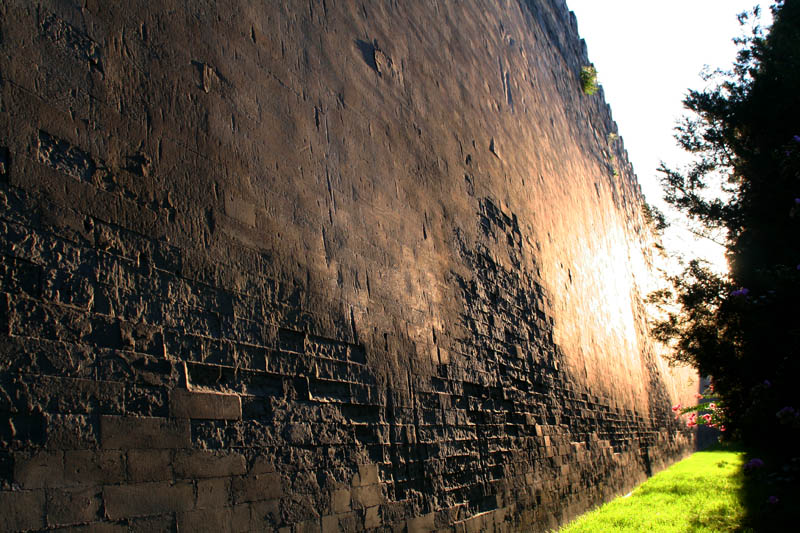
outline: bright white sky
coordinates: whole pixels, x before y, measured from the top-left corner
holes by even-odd
[[[731,41],[746,29],[739,25],[736,15],[759,4],[762,9],[762,26],[768,26],[771,19],[768,0],[674,0],[667,2],[636,0],[567,0],[568,7],[575,12],[581,37],[586,41],[590,60],[597,68],[598,76],[627,151],[648,202],[666,212],[656,170],[662,160],[672,167],[679,166],[686,158],[673,140],[673,128],[678,117],[683,114],[682,101],[688,89],[702,89],[705,85],[699,75],[704,66],[728,69],[734,61],[737,48]],[[701,244],[698,253],[709,254],[713,264],[725,265],[720,248]],[[666,235],[665,243],[669,248],[676,238]],[[686,235],[676,239],[685,243]]]

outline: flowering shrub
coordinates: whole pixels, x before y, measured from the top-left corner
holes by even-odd
[[[687,427],[692,428],[700,425],[704,425],[718,429],[723,432],[726,431],[725,423],[726,421],[723,403],[721,400],[714,400],[708,399],[708,395],[713,394],[713,384],[702,394],[699,393],[695,395],[699,403],[693,406],[683,407],[680,403],[672,407],[672,411],[676,413],[676,420],[687,413],[686,423]]]
[[[800,108],[797,104],[797,88],[800,84],[800,32],[800,2],[774,2],[773,26],[767,38],[753,17],[752,35],[737,40],[741,47],[734,67],[704,80],[707,88],[689,92],[683,106],[693,114],[684,118],[676,129],[677,141],[694,159],[679,172],[662,165],[660,169],[667,202],[699,225],[705,236],[720,231],[731,271],[726,275],[709,273],[700,263],[689,261],[683,273],[669,277],[672,287],[655,295],[656,302],[663,296],[662,314],[652,332],[671,349],[673,361],[690,364],[704,374],[713,373],[718,380],[728,430],[749,447],[770,450],[782,460],[799,455],[800,421],[796,381],[800,371],[797,308],[800,297],[800,181]],[[690,411],[675,409],[682,423],[698,425],[708,422],[701,414],[717,414],[699,405]],[[766,377],[773,383],[766,391],[760,385]],[[781,410],[788,405],[796,411]]]

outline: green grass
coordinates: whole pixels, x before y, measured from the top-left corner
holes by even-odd
[[[742,451],[716,450],[699,452],[654,476],[634,490],[630,496],[618,498],[583,516],[561,529],[559,533],[644,532],[650,533],[699,532],[717,533],[748,530],[741,528],[747,515],[741,499],[744,480],[741,467],[746,457]]]

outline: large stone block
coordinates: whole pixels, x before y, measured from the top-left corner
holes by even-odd
[[[379,483],[378,474],[378,465],[374,464],[363,464],[358,466],[358,473],[354,477],[352,483],[353,487],[360,487]]]
[[[225,478],[218,478],[202,479],[197,481],[197,498],[196,505],[197,509],[217,508],[230,505],[231,493],[231,478],[227,477]]]
[[[239,533],[244,531],[248,531],[249,523],[249,509],[241,508],[223,507],[225,508],[203,509],[179,513],[177,522],[179,531],[184,531],[202,533]],[[248,519],[243,519],[245,515]]]
[[[90,488],[68,489],[48,489],[47,494],[47,523],[51,526],[61,526],[86,523],[95,521],[101,518],[99,511],[101,507],[101,494],[99,486]]]
[[[381,485],[376,484],[367,486],[353,488],[352,497],[353,502],[365,508],[376,506],[383,502],[383,497]]]
[[[331,510],[335,513],[343,513],[351,511],[351,489],[338,489],[331,492]]]
[[[32,454],[16,454],[14,458],[14,479],[22,488],[29,489],[64,486],[64,452],[49,452],[43,451]]]
[[[247,467],[245,459],[242,455],[236,452],[197,450],[176,451],[174,459],[174,465],[175,475],[180,478],[198,478],[232,476],[236,476],[245,474]]]
[[[321,525],[322,533],[338,533],[340,530],[338,517],[334,515],[327,515],[322,517],[321,521]]]
[[[322,525],[320,520],[305,520],[296,523],[294,527],[294,531],[298,533],[322,533]]]
[[[436,530],[435,523],[435,513],[430,513],[425,515],[417,517],[407,522],[407,529],[408,533],[428,533]]]
[[[126,455],[127,462],[128,479],[132,482],[164,481],[173,479],[172,464],[172,460],[174,452],[170,450],[149,449],[145,450],[134,449],[128,451]]]
[[[220,420],[237,420],[242,418],[242,410],[241,399],[239,395],[190,391],[177,389],[170,392],[170,415],[177,418],[209,419]]]
[[[188,420],[182,419],[168,419],[152,417],[138,417],[104,416],[101,419],[101,444],[104,449],[157,449],[186,448],[190,447],[191,441],[190,426]]]
[[[130,519],[126,520],[129,533],[148,533],[156,531],[162,532],[176,531],[177,527],[176,513],[171,512],[163,514]]]
[[[176,483],[168,482],[145,483],[115,486],[107,486],[103,488],[103,499],[106,517],[112,520],[191,510],[195,505],[195,492],[192,482],[181,481]]]
[[[364,514],[364,529],[370,529],[379,527],[381,523],[380,510],[380,506],[373,506],[365,509]]]
[[[66,485],[85,485],[90,486],[119,483],[125,479],[125,465],[122,452],[113,450],[109,451],[77,450],[72,450],[64,452],[64,476]]]
[[[40,489],[35,491],[0,491],[0,531],[20,531],[43,528],[45,527],[45,491]]]

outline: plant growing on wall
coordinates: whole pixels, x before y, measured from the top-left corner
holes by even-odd
[[[592,95],[596,93],[598,89],[597,76],[597,72],[594,66],[589,65],[581,67],[580,75],[580,79],[583,92],[588,95]]]

